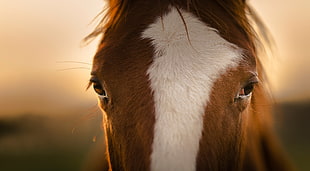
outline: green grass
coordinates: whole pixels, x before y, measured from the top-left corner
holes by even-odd
[[[92,137],[102,133],[100,129],[100,121],[96,120],[86,120],[74,127],[74,117],[60,118],[62,119],[56,118],[44,117],[33,115],[25,115],[19,118],[12,118],[1,121],[0,142],[0,171],[79,171],[85,162],[90,150],[96,143],[92,142]],[[74,133],[72,133],[72,128],[76,128]]]

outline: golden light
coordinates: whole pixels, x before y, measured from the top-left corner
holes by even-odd
[[[40,113],[59,113],[63,110],[74,109],[78,106],[83,107],[97,103],[92,91],[84,92],[87,83],[91,61],[96,49],[97,41],[85,47],[81,47],[81,41],[94,28],[95,24],[88,25],[102,9],[104,4],[102,0],[69,0],[65,1],[59,0],[48,1],[32,0],[26,1],[16,0],[0,1],[0,69],[0,94],[1,98],[0,109],[0,115],[29,112]],[[263,0],[257,1],[252,0],[251,3],[265,22],[275,39],[278,48],[276,62],[271,63],[268,70],[272,87],[276,98],[281,101],[310,98],[310,79],[306,78],[309,73],[310,53],[307,42],[310,38],[310,14],[308,9],[310,2],[306,0],[301,0],[297,3],[286,0],[277,0],[271,1]],[[67,63],[62,61],[77,61]]]
[[[96,49],[97,40],[85,47],[81,47],[81,43],[84,37],[91,32],[96,24],[90,24],[93,19],[103,8],[102,0],[82,1],[71,0],[65,1],[58,0],[50,1],[29,0],[31,1],[12,0],[10,1],[0,1],[0,23],[1,27],[0,32],[0,66],[1,70],[0,75],[0,94],[1,98],[0,109],[0,115],[23,113],[43,113],[58,114],[62,110],[75,109],[77,105],[82,108],[91,104],[96,104],[96,100],[91,91],[87,92],[85,90],[89,75],[91,66],[91,61]],[[77,61],[75,62],[64,62],[62,61]]]

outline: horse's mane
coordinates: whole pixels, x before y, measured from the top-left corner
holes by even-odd
[[[253,50],[256,54],[259,52],[263,52],[267,49],[272,49],[273,42],[268,30],[263,23],[260,18],[249,4],[244,0],[232,0],[234,1],[226,0],[215,0],[214,2],[218,4],[221,8],[229,14],[237,24],[240,29],[244,32],[247,38],[252,45]],[[101,17],[100,21],[93,31],[86,37],[84,39],[85,42],[88,42],[101,35],[103,40],[107,32],[116,28],[121,18],[126,18],[130,7],[134,5],[138,1],[128,0],[107,0],[107,3],[104,9],[98,14],[96,18]],[[187,11],[192,8],[196,13],[197,17],[207,17],[213,25],[214,25],[218,28],[224,28],[221,30],[228,30],[229,28],[226,23],[219,18],[213,11],[209,10],[199,10],[200,0],[186,0]],[[256,55],[260,75],[264,83],[268,82],[267,81],[267,75],[266,77],[263,61],[267,61],[263,59],[268,55]],[[166,0],[172,5],[179,6],[181,0]],[[154,2],[158,4],[158,8],[163,1],[164,0],[154,0]]]
[[[99,35],[106,32],[107,29],[113,29],[117,24],[121,17],[126,17],[129,7],[133,5],[136,2],[132,0],[108,0],[106,7],[101,11],[97,17],[101,16],[102,18],[97,26],[92,33],[88,35],[85,39],[86,40],[90,39]],[[248,22],[248,18],[246,17],[245,12],[246,11],[250,12],[250,15],[254,15],[256,19],[259,19],[255,13],[251,9],[248,4],[244,2],[244,0],[225,1],[219,0],[214,1],[224,9],[227,13],[231,15],[245,31],[252,36],[255,35],[252,28],[250,23]],[[186,0],[187,9],[194,8],[198,16],[207,16],[211,20],[210,22],[222,27],[226,27],[225,23],[220,20],[220,18],[215,15],[212,11],[208,10],[199,10],[198,5],[199,7],[200,0]],[[166,0],[172,5],[178,5],[180,0]],[[153,0],[160,6],[163,0]]]

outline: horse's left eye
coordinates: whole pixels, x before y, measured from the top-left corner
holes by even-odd
[[[255,81],[254,82],[250,82],[247,84],[241,89],[239,91],[237,95],[237,98],[234,100],[238,100],[238,99],[240,100],[245,99],[249,97],[250,97],[254,89],[255,85],[256,84],[259,82]]]
[[[249,84],[245,86],[245,87],[240,90],[238,96],[240,97],[242,97],[245,96],[243,97],[251,95],[252,92],[254,88],[254,84],[252,83]]]

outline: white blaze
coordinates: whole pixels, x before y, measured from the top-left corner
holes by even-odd
[[[161,19],[160,17],[143,32],[142,37],[151,39],[156,52],[152,63],[147,72],[151,83],[151,88],[154,94],[155,110],[155,123],[154,138],[151,157],[151,171],[194,171],[196,168],[196,159],[199,148],[199,142],[202,134],[204,110],[208,101],[213,84],[228,68],[236,66],[242,57],[241,50],[221,37],[215,29],[209,27],[192,14],[181,10],[182,15],[186,23],[190,40],[189,43],[184,23],[179,14],[175,8],[171,8],[171,11]]]

